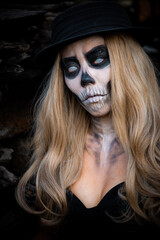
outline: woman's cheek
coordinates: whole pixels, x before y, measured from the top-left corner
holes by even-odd
[[[69,80],[65,78],[65,82],[68,88],[69,90],[70,88],[70,91],[77,95],[79,94],[77,93],[80,93],[81,86],[79,81],[78,76],[77,78],[70,80]]]

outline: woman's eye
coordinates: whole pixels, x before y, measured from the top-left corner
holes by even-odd
[[[92,63],[96,64],[100,64],[103,63],[104,59],[105,58],[98,58]]]
[[[68,71],[69,73],[73,73],[77,71],[78,68],[75,66],[70,66],[72,67],[68,67]]]
[[[65,77],[70,79],[74,79],[79,73],[80,69],[80,65],[78,59],[75,58],[77,57],[68,57],[70,58],[66,58],[62,59],[61,63],[61,67],[63,71]]]

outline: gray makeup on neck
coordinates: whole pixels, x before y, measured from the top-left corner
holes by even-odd
[[[110,64],[109,55],[106,47],[104,46],[106,45],[100,45],[91,49],[91,50],[84,54],[84,56],[86,59],[89,66],[96,69],[101,69],[109,65]],[[62,59],[61,64],[63,70],[65,75],[68,79],[74,79],[79,73],[81,67],[79,62],[76,56],[70,56],[72,57],[67,57]]]

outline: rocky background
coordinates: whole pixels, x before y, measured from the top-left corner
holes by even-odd
[[[35,100],[38,97],[43,80],[47,72],[39,66],[35,64],[33,60],[36,53],[50,42],[50,29],[51,23],[57,14],[72,5],[83,1],[22,1],[20,2],[12,0],[14,1],[5,1],[5,3],[0,2],[0,188],[5,187],[14,183],[15,183],[27,167],[30,157],[30,149],[31,131],[33,123],[32,112]],[[153,0],[121,1],[116,0],[125,7],[132,20],[135,25],[157,27],[155,28],[160,29],[160,2]],[[152,44],[146,47],[146,49],[151,56],[158,70],[159,69],[160,59],[160,40],[157,33],[157,36]]]

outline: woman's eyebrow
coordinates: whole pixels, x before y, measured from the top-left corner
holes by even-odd
[[[90,50],[86,53],[85,54],[86,59],[87,58],[92,55],[96,54],[101,51],[106,52],[107,49],[106,49],[105,45],[99,45],[95,47]]]
[[[61,60],[64,62],[78,62],[78,59],[74,56],[70,56],[72,57],[66,57]]]

